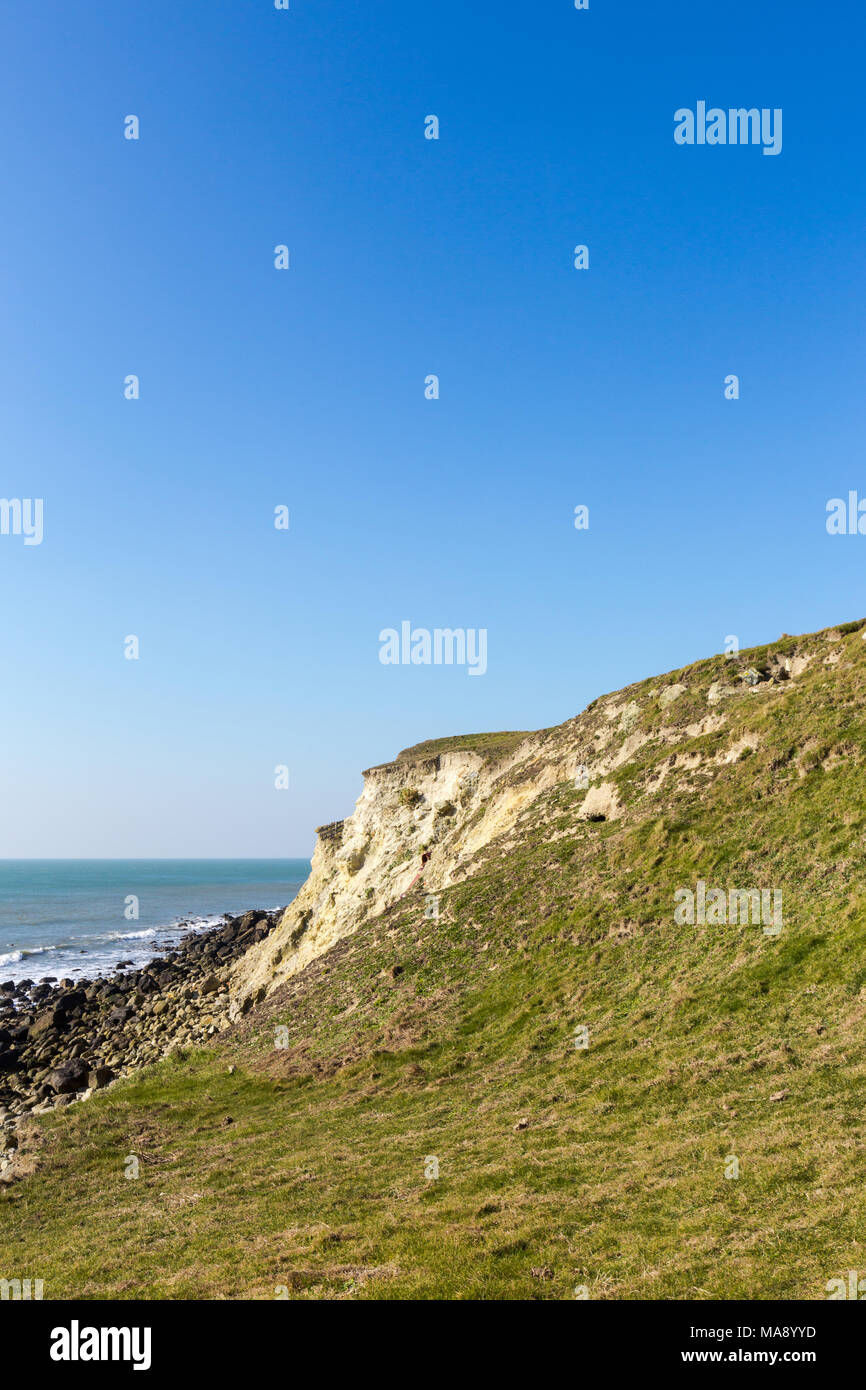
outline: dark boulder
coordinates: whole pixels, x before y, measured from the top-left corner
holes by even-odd
[[[135,1010],[128,1006],[124,1005],[112,1009],[108,1016],[108,1023],[113,1026],[118,1027],[122,1027],[135,1016]]]
[[[81,1012],[85,1007],[87,1000],[86,993],[80,990],[65,993],[58,998],[56,1007],[66,1013],[72,1014]]]
[[[66,1016],[60,1009],[50,1009],[38,1016],[29,1030],[31,1041],[53,1030],[60,1031],[66,1026]]]
[[[56,1094],[69,1094],[86,1088],[88,1080],[89,1070],[88,1065],[78,1057],[63,1062],[49,1073],[46,1079]]]

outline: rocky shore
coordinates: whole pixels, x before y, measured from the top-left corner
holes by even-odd
[[[25,1117],[88,1098],[92,1092],[158,1059],[177,1046],[200,1044],[226,1024],[229,1001],[227,983],[228,968],[248,949],[265,938],[280,919],[282,908],[270,913],[256,909],[236,918],[228,916],[217,926],[203,933],[190,933],[177,948],[137,970],[124,972],[119,961],[116,974],[91,980],[51,979],[0,982],[0,1183],[14,1180],[15,1124]]]

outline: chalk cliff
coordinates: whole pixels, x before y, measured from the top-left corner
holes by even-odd
[[[407,893],[430,896],[469,877],[492,855],[504,857],[528,837],[558,838],[563,787],[577,820],[598,821],[645,815],[682,794],[699,796],[718,770],[755,750],[754,716],[801,683],[811,669],[829,677],[846,644],[854,640],[860,624],[794,639],[731,657],[721,656],[597,699],[582,714],[557,727],[531,734],[505,733],[436,740],[401,753],[396,761],[369,769],[352,816],[320,829],[309,879],[270,937],[236,964],[231,982],[235,1015],[261,999],[371,917],[379,915]]]

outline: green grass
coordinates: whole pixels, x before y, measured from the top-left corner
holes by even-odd
[[[593,1299],[819,1299],[829,1279],[866,1266],[863,1115],[866,1066],[866,807],[862,794],[866,739],[866,650],[855,625],[837,641],[795,639],[817,657],[799,681],[730,698],[724,728],[689,737],[685,727],[707,716],[706,688],[733,675],[722,657],[632,688],[618,699],[638,702],[648,742],[615,775],[626,812],[621,820],[589,824],[578,819],[583,793],[562,781],[533,802],[509,843],[488,845],[470,878],[441,893],[439,919],[427,920],[420,892],[358,927],[212,1047],[162,1064],[40,1124],[37,1173],[0,1198],[5,1277],[44,1278],[46,1298],[272,1298],[282,1286],[295,1298],[569,1299],[584,1284]],[[775,939],[756,926],[688,927],[673,923],[673,891],[701,878],[724,887],[782,887],[786,927]],[[732,764],[714,758],[748,731],[759,746]],[[671,768],[654,791],[672,751],[702,755],[699,769]],[[675,679],[689,688],[664,710],[654,695]],[[123,1178],[127,1154],[141,1160],[138,1181]],[[274,1049],[274,1025],[289,1029],[289,1050]],[[425,1178],[426,1157],[439,1158],[439,1179]],[[589,1028],[589,1049],[575,1048],[577,1026]],[[739,1178],[724,1177],[730,1155],[740,1162]],[[671,745],[663,731],[677,723],[683,738]],[[823,664],[830,649],[843,650],[841,663]]]

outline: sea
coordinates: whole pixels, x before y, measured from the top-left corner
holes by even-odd
[[[237,915],[252,908],[272,909],[287,905],[297,894],[311,870],[309,859],[200,859],[0,860],[0,982],[51,977],[79,979],[114,973],[123,961],[125,969],[136,969],[176,946],[188,932],[201,932],[219,923],[225,914]]]

